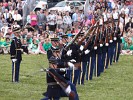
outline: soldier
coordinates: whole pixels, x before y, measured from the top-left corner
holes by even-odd
[[[120,35],[121,34],[119,24],[120,22],[119,21],[121,20],[117,19],[119,20],[115,20],[115,26],[114,30],[115,28],[114,39],[114,46],[113,44],[114,48],[114,57],[113,55],[114,59],[113,57],[113,62],[117,62],[119,57],[120,51],[121,50],[120,45],[121,42]]]
[[[20,65],[22,58],[22,54],[21,56],[22,53],[21,44],[22,46],[21,41],[19,38],[20,36],[20,31],[22,31],[18,28],[14,28],[13,31],[13,32],[15,36],[12,41],[11,44],[10,51],[12,63],[12,82],[19,82],[19,75]]]
[[[48,72],[47,75],[47,84],[48,82],[47,92],[45,94],[46,98],[42,99],[43,100],[50,100],[48,99],[59,100],[61,96],[62,97],[66,97],[69,96],[69,99],[71,100],[71,96],[69,94],[72,92],[70,91],[74,91],[75,95],[73,99],[74,100],[79,100],[78,97],[78,96],[75,86],[71,83],[68,75],[67,74],[67,70],[69,70],[69,68],[74,67],[74,64],[73,64],[66,58],[61,57],[60,53],[59,44],[59,38],[51,38],[52,44],[52,46],[50,50],[49,49],[47,55],[48,53],[49,66],[50,68]],[[60,84],[62,83],[69,85],[66,87],[63,86],[63,88]],[[61,82],[61,83],[56,79],[58,79],[58,77]],[[56,76],[53,76],[51,73],[52,73]],[[49,71],[51,72],[49,73],[49,72]]]
[[[84,85],[84,84],[85,74],[86,76],[86,80],[88,80],[89,74],[89,69],[90,55],[90,49],[91,47],[90,46],[91,42],[87,42],[92,38],[87,38],[86,41],[81,45],[84,45],[84,50],[82,51],[81,60],[81,69],[79,81],[80,86],[81,84]]]
[[[109,25],[107,25],[106,26],[103,32],[104,32],[103,37],[103,43],[102,56],[102,62],[104,67],[103,72],[104,70],[105,69],[108,67],[107,59],[108,57],[108,51],[109,41],[108,28],[107,26]],[[110,23],[108,22],[104,22],[107,24]]]
[[[65,72],[66,74],[66,69],[62,68],[58,69],[46,69],[47,75],[47,82],[48,86],[47,88],[47,92],[43,94],[46,96],[44,99],[40,99],[43,100],[58,100],[62,97],[69,97],[69,100],[79,100],[79,99],[76,89],[75,85],[70,82],[69,80],[65,79],[64,74]]]

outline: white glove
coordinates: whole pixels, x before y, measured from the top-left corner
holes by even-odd
[[[87,50],[84,51],[85,54],[87,54],[91,51],[87,49]]]
[[[77,60],[74,59],[70,60],[70,62],[77,62],[75,61]]]
[[[80,48],[80,49],[82,52],[84,48],[85,47],[81,45]]]
[[[96,47],[95,45],[94,50],[97,50],[97,46]]]
[[[66,68],[60,68],[61,73],[62,72],[65,72],[66,70]]]
[[[106,43],[105,46],[109,46],[109,43]]]
[[[67,52],[67,56],[71,56],[72,52],[72,50],[68,50]]]
[[[68,62],[68,67],[69,65],[70,69],[73,69],[74,68],[74,64],[70,62]]]
[[[103,44],[100,44],[100,47],[103,47]]]
[[[122,35],[120,38],[123,39]]]
[[[71,90],[70,84],[66,89],[65,92],[66,94],[70,94]]]
[[[12,62],[16,62],[18,60],[16,59],[12,59]]]
[[[114,40],[117,40],[117,37],[114,37]]]
[[[114,42],[112,41],[114,40],[110,40],[110,43]]]

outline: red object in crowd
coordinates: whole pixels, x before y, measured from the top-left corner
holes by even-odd
[[[6,3],[3,3],[3,6],[6,7],[8,6],[8,3],[4,2]]]
[[[30,16],[31,18],[31,24],[30,22],[31,26],[33,26],[37,25],[37,15],[36,16],[35,14]]]
[[[130,1],[125,1],[125,3],[128,7],[128,5],[132,5],[133,3]]]
[[[91,24],[94,25],[95,23],[95,19],[93,19],[95,18],[91,19]]]

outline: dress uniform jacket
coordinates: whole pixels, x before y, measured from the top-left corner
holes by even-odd
[[[20,39],[17,39],[17,37],[14,37],[11,43],[10,51],[11,57],[11,59],[16,59],[20,61],[22,60],[22,56],[21,47],[22,46],[21,41]]]

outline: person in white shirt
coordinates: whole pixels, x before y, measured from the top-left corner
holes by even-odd
[[[128,14],[126,14],[125,17],[125,25],[129,22],[130,18]]]
[[[113,14],[112,12],[113,16],[113,19],[118,19],[119,14],[118,13],[114,8],[113,10]]]
[[[13,14],[12,15],[13,17],[14,13],[13,7],[10,7],[9,13]]]
[[[11,27],[15,28],[18,27],[16,28],[20,28],[20,25],[18,25],[17,21],[14,21],[14,25]]]
[[[107,10],[105,9],[103,13],[104,22],[107,21],[108,17],[107,16]]]
[[[22,16],[19,14],[18,13],[17,9],[14,13],[13,18],[16,22],[17,20],[18,25],[21,25],[22,23]]]
[[[109,9],[107,13],[107,18],[111,18],[112,17],[112,13]]]
[[[80,10],[76,9],[74,14],[72,16],[72,20],[74,24],[78,19],[78,15],[79,11]]]
[[[4,35],[3,36],[5,37],[8,31],[8,27],[9,29],[8,24],[9,23],[4,23],[4,25],[1,29],[2,32],[4,32]]]
[[[47,17],[47,21],[49,28],[50,31],[55,31],[57,18],[53,11],[50,11],[50,13]]]
[[[5,11],[4,15],[5,19],[8,19],[9,18],[9,14],[8,9],[5,9]]]
[[[126,13],[124,14],[129,14],[129,11],[128,6],[127,8],[125,4],[124,6],[121,10],[121,12],[124,11]]]
[[[72,26],[72,20],[70,16],[68,11],[66,11],[65,16],[63,18],[64,30],[65,33],[69,27],[70,29]]]

